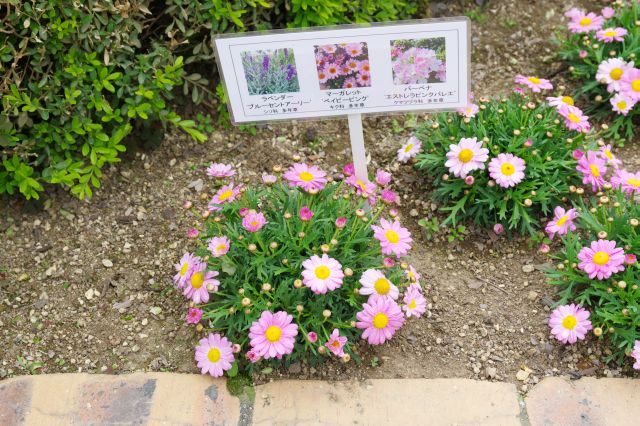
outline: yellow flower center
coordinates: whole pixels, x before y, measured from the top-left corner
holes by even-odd
[[[569,113],[568,118],[571,121],[575,123],[579,123],[580,121],[580,117],[573,113]]]
[[[616,80],[620,80],[623,74],[623,70],[620,68],[613,68],[610,72],[609,76],[610,74],[611,79]]]
[[[463,163],[467,163],[473,159],[474,154],[472,150],[467,148],[461,150],[458,156],[459,160]]]
[[[256,220],[253,221],[251,221],[250,224],[253,228],[254,227],[258,226],[259,222]]]
[[[640,187],[640,179],[634,178],[630,178],[627,180],[627,184],[637,188]]]
[[[222,252],[223,251],[227,249],[225,248],[227,248],[225,244],[221,244],[217,246],[216,249],[218,252]]]
[[[631,87],[634,92],[640,92],[640,79],[635,79],[637,80],[633,80],[632,84],[631,82]]]
[[[233,193],[231,190],[227,190],[225,191],[219,195],[219,200],[222,201],[226,200],[227,199],[233,195]]]
[[[313,174],[310,173],[306,171],[299,173],[299,178],[304,181],[307,182],[311,181],[314,177]]]
[[[405,147],[404,151],[407,153],[413,148],[414,144],[409,144]]]
[[[610,150],[606,149],[604,151],[605,156],[610,160],[614,159],[613,158],[613,156]]]
[[[398,243],[400,239],[399,235],[395,231],[391,230],[387,230],[385,234],[386,239],[391,243],[394,244]]]
[[[568,220],[569,219],[568,215],[564,215],[557,220],[556,224],[557,226],[561,226],[565,224]]]
[[[221,357],[221,353],[219,349],[217,348],[211,348],[208,352],[207,357],[210,362],[215,363],[219,361]]]
[[[269,342],[273,343],[279,341],[282,333],[282,331],[280,327],[273,325],[268,327],[265,333],[265,337]]]
[[[607,264],[610,258],[609,254],[603,251],[599,251],[594,254],[593,258],[593,262],[598,265],[601,266]]]
[[[378,329],[382,329],[386,327],[389,321],[389,319],[387,315],[383,313],[378,313],[374,316],[373,321],[373,326]]]
[[[366,186],[362,181],[358,180],[356,180],[356,183],[360,188],[363,192],[366,192]]]
[[[197,289],[201,288],[204,282],[204,277],[202,273],[201,272],[197,272],[192,275],[191,280],[191,286],[196,289]]]
[[[417,307],[417,303],[416,303],[415,299],[412,299],[409,304],[409,308],[413,310],[414,309]]]
[[[332,347],[336,348],[340,347],[340,342],[338,340],[334,340],[331,344]]]
[[[589,166],[592,174],[594,177],[600,177],[600,172],[599,168],[595,165],[594,164],[590,164]]]
[[[609,30],[607,31],[606,31],[602,34],[606,37],[615,37],[617,34],[618,33],[614,30]]]
[[[627,105],[626,101],[622,100],[616,104],[618,109],[621,110],[622,110],[626,109]]]
[[[185,275],[187,272],[189,268],[189,265],[186,261],[182,266],[180,270],[180,275],[181,277]]]
[[[381,295],[386,295],[390,290],[390,285],[389,281],[385,278],[380,278],[374,283],[374,287],[377,293]]]
[[[587,17],[583,17],[579,22],[580,25],[583,26],[587,26],[591,24],[592,23],[592,19]]]
[[[537,85],[541,83],[541,80],[539,78],[535,77],[528,77],[528,80],[532,83]]]
[[[510,163],[505,163],[501,165],[501,172],[506,176],[511,176],[514,172],[515,174],[515,167]]]
[[[574,101],[572,97],[568,96],[563,96],[562,98],[562,102],[568,105],[572,106],[574,105]]]
[[[316,267],[315,272],[316,277],[319,279],[323,280],[329,277],[331,272],[329,268],[328,267],[324,265],[319,265],[321,266]]]
[[[576,317],[572,315],[568,315],[562,320],[562,324],[565,329],[572,330],[576,327],[577,323],[577,321]]]

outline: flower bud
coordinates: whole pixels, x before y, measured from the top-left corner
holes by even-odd
[[[274,173],[275,172],[278,173],[282,171],[282,166],[278,165],[274,165],[272,169]]]
[[[582,195],[584,193],[584,189],[580,187],[576,189],[576,193],[579,195]]]
[[[283,265],[288,265],[289,261],[287,258],[283,258],[281,262],[282,262]]]
[[[216,286],[212,283],[208,283],[206,287],[208,292],[212,292],[216,291]]]
[[[598,337],[602,335],[603,331],[602,328],[598,327],[595,327],[593,330],[593,334]]]
[[[330,241],[331,245],[336,246],[337,246],[339,242],[338,241],[337,239],[333,239]]]
[[[532,200],[528,198],[524,200],[524,205],[527,207],[531,207],[532,205]]]
[[[241,303],[243,307],[246,307],[250,305],[251,304],[251,300],[248,298],[246,297],[242,299]]]
[[[301,160],[301,156],[297,154],[294,154],[292,157],[293,160],[297,162]]]
[[[183,208],[186,209],[190,209],[192,206],[193,205],[191,201],[187,200],[186,199],[183,203]]]
[[[252,311],[248,308],[247,307],[244,311],[245,314],[249,315],[251,312]]]
[[[305,310],[304,309],[303,305],[298,304],[296,307],[297,312],[301,313]]]
[[[319,346],[317,350],[320,355],[324,355],[326,351],[326,348],[323,346]]]
[[[235,353],[239,353],[241,351],[241,347],[238,343],[232,345],[232,352]]]
[[[356,215],[359,217],[363,217],[365,215],[365,211],[362,209],[357,209],[356,211]]]
[[[444,174],[442,177],[443,182],[444,181],[448,181],[449,177],[449,175],[448,174]]]
[[[262,290],[266,292],[270,291],[272,287],[271,286],[269,283],[264,283],[262,286]]]
[[[304,238],[306,234],[304,232],[300,232],[297,234],[299,238]]]
[[[326,244],[322,244],[320,248],[323,253],[328,253],[330,250],[330,246]]]
[[[599,239],[603,239],[607,238],[608,234],[606,231],[600,231],[599,233],[598,231],[598,235],[597,233]]]
[[[635,218],[633,218],[629,220],[630,225],[634,227],[638,226],[639,222],[639,220]]]
[[[496,182],[492,179],[488,181],[487,184],[488,187],[495,187],[496,183]]]
[[[291,213],[287,212],[285,212],[283,216],[286,219],[290,219],[292,217]]]
[[[343,363],[347,363],[349,362],[351,358],[349,354],[347,353],[348,354],[344,354],[341,359]]]
[[[257,246],[254,244],[252,243],[248,245],[247,249],[251,252],[253,252],[257,250]]]
[[[331,311],[326,309],[324,310],[323,310],[322,314],[324,318],[329,318],[331,315]]]
[[[208,211],[203,212],[202,214],[202,218],[204,219],[208,218],[211,212],[207,210]]]
[[[351,327],[354,328],[356,327],[356,321],[351,321],[350,324]]]
[[[345,268],[344,271],[344,275],[348,277],[351,277],[353,274],[353,270],[350,268]]]
[[[245,293],[245,289],[244,288],[240,288],[238,291],[239,294],[242,295]]]
[[[204,328],[202,324],[197,324],[196,326],[196,330],[197,332],[201,332]]]
[[[271,242],[269,245],[269,247],[273,250],[277,249],[278,247],[278,243],[276,242]]]
[[[301,288],[303,284],[301,280],[300,279],[296,279],[294,282],[294,287],[297,288]]]

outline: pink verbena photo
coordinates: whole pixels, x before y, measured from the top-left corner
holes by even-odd
[[[391,55],[394,84],[399,85],[433,83],[446,82],[446,59],[445,38],[439,37],[433,38],[406,40],[395,40],[391,41]]]

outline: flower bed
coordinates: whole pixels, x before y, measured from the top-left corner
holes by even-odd
[[[457,114],[440,113],[418,128],[414,137],[398,151],[398,160],[405,161],[416,155],[416,169],[433,178],[434,187],[433,198],[443,204],[442,210],[448,215],[442,225],[454,226],[461,221],[471,220],[479,226],[513,229],[533,236],[540,228],[538,216],[549,212],[554,205],[570,196],[569,186],[579,182],[576,172],[577,160],[572,153],[585,143],[585,134],[590,128],[587,119],[568,96],[549,97],[547,103],[539,102],[524,93],[523,88],[517,88],[517,92],[502,100],[480,100],[479,104],[471,104]],[[534,77],[517,76],[516,82],[527,86],[535,92],[552,88],[548,81]]]
[[[411,247],[411,233],[401,226],[395,210],[385,208],[396,200],[396,194],[384,187],[391,181],[391,175],[379,169],[375,182],[362,182],[353,175],[352,165],[344,168],[349,177],[334,183],[323,170],[304,164],[295,164],[281,174],[278,167],[273,175],[263,175],[261,185],[247,187],[225,181],[236,174],[228,165],[214,164],[207,171],[215,180],[215,193],[207,207],[202,225],[190,231],[199,244],[194,253],[186,253],[176,267],[175,284],[191,302],[186,320],[208,334],[197,346],[195,358],[203,373],[219,376],[225,373],[235,375],[239,368],[250,370],[259,365],[268,368],[298,360],[314,364],[329,354],[345,361],[359,358],[357,344],[360,339],[372,345],[381,344],[392,338],[408,317],[420,317],[427,308],[417,271],[403,260]]]
[[[640,7],[637,2],[633,1],[615,9],[606,6],[599,15],[592,12],[588,13],[578,9],[571,9],[566,14],[569,20],[568,27],[571,35],[560,42],[560,56],[569,63],[572,76],[581,81],[577,93],[588,98],[587,112],[600,119],[608,118],[612,121],[606,135],[627,139],[631,139],[634,133],[634,120],[640,113],[637,103],[640,98],[640,69],[634,66],[640,51],[640,27],[636,24],[640,18]]]

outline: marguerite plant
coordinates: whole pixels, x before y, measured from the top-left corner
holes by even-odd
[[[386,187],[392,178],[388,172],[378,169],[374,181],[362,181],[354,176],[352,164],[345,167],[346,179],[336,182],[318,167],[300,163],[293,165],[283,172],[280,168],[262,176],[262,182],[247,187],[227,180],[235,176],[235,169],[223,164],[213,164],[206,173],[214,179],[211,199],[207,204],[203,223],[192,230],[199,245],[193,253],[185,253],[176,267],[175,284],[191,302],[185,319],[205,334],[196,347],[195,358],[202,373],[218,377],[225,372],[233,376],[240,368],[251,370],[255,365],[269,366],[296,361],[316,362],[324,357],[338,357],[346,362],[357,355],[360,342],[376,345],[385,343],[401,328],[407,318],[421,317],[426,311],[427,304],[422,292],[419,273],[403,259],[412,247],[411,233],[399,223],[396,209],[388,209],[398,196]],[[186,202],[185,208],[194,210],[193,203]]]
[[[455,114],[440,113],[417,129],[416,138],[421,144],[422,153],[416,156],[416,169],[433,179],[434,188],[433,197],[442,204],[442,209],[447,215],[442,225],[454,227],[460,221],[471,220],[481,226],[491,228],[498,223],[500,231],[507,228],[534,235],[540,227],[538,216],[548,214],[553,207],[568,196],[570,185],[579,183],[579,175],[576,171],[577,160],[572,153],[585,143],[585,135],[590,129],[588,121],[569,96],[550,97],[542,103],[524,94],[524,88],[516,88],[516,93],[503,100],[481,100],[475,108],[469,107]],[[539,92],[551,88],[549,81],[535,77],[518,76],[515,81]],[[400,161],[407,156],[402,147],[398,154]],[[416,146],[415,142],[410,141],[407,145]],[[474,115],[467,111],[477,111]]]
[[[570,209],[559,208],[546,227],[551,237],[560,236],[562,247],[559,252],[551,255],[556,265],[546,272],[550,283],[558,287],[559,304],[572,303],[572,309],[562,306],[556,310],[557,314],[552,316],[549,324],[554,335],[563,343],[575,343],[577,339],[583,339],[593,326],[593,334],[608,341],[612,349],[612,358],[622,363],[627,355],[636,358],[635,368],[640,370],[640,353],[633,350],[640,347],[640,269],[636,259],[640,251],[640,180],[624,170],[617,170],[613,175],[610,182],[605,183],[602,190],[585,201],[578,202]],[[573,303],[583,306],[578,310]]]
[[[638,61],[640,53],[640,27],[636,24],[640,19],[640,6],[637,1],[618,1],[616,8],[606,7],[598,13],[587,12],[574,8],[564,13],[568,20],[569,36],[560,41],[560,56],[569,63],[571,76],[582,81],[576,93],[587,98],[586,111],[599,119],[607,118],[612,121],[606,136],[614,136],[630,140],[634,133],[634,123],[640,114],[640,108],[637,104],[640,99],[640,72]]]

